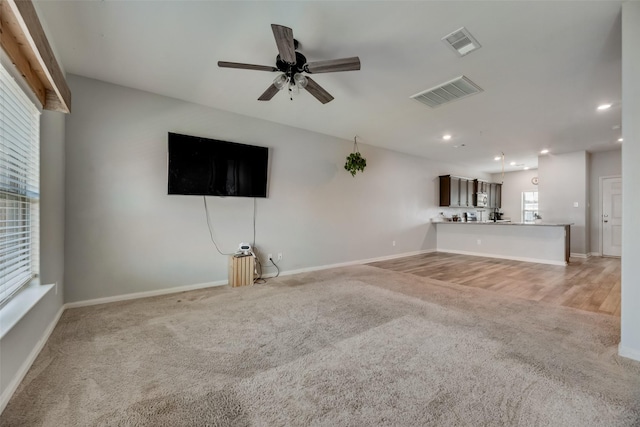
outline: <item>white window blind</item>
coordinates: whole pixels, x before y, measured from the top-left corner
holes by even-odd
[[[527,223],[534,223],[538,213],[538,191],[529,191],[527,192],[522,192],[522,222]]]
[[[5,68],[0,64],[0,305],[38,274],[39,260],[39,127],[40,112]]]

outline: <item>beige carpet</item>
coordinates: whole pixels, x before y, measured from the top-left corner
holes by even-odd
[[[640,424],[640,364],[616,356],[620,320],[613,317],[507,298],[484,290],[457,286],[364,265],[270,280],[266,285],[233,289],[225,287],[84,308],[67,310],[48,342],[1,417],[1,426],[370,426],[636,426]]]

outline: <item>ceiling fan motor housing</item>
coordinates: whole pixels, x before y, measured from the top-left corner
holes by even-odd
[[[304,71],[304,67],[307,62],[306,57],[302,53],[295,51],[296,59],[296,64],[289,64],[281,60],[280,55],[277,55],[276,60],[276,67],[282,72],[292,77],[294,74],[299,73]]]

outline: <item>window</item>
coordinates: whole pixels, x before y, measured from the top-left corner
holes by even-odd
[[[40,112],[14,79],[4,67],[0,64],[0,292],[0,305],[38,274],[39,262],[39,126]]]
[[[527,223],[533,223],[538,215],[538,191],[530,191],[528,192],[522,192],[522,222]]]

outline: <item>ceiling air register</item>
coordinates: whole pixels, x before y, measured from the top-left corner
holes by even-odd
[[[461,76],[445,83],[411,96],[411,98],[432,108],[435,108],[447,103],[467,97],[471,95],[479,93],[484,90],[465,76]]]

